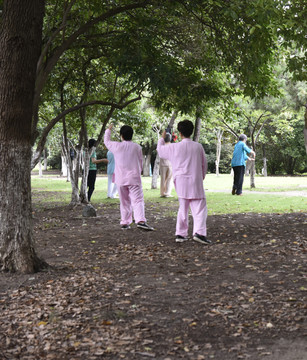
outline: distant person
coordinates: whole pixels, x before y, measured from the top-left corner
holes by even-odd
[[[107,196],[112,199],[116,198],[117,194],[118,194],[117,187],[114,181],[115,161],[113,153],[110,151],[108,151],[107,154],[107,164],[108,186]]]
[[[112,125],[111,124],[105,133],[104,140],[105,146],[114,154],[115,164],[115,182],[117,186],[120,202],[121,222],[121,228],[124,230],[129,229],[132,222],[132,211],[137,227],[146,230],[155,230],[146,223],[144,199],[141,178],[141,174],[143,162],[142,150],[140,145],[132,142],[133,130],[131,127],[126,125],[122,126],[120,130],[121,142],[114,141],[110,141]]]
[[[96,178],[97,172],[97,164],[100,163],[105,162],[105,159],[103,159],[97,160],[96,151],[94,150],[90,156],[89,171],[87,180],[88,192],[88,201],[90,202],[92,194],[93,194],[95,187]],[[95,139],[91,139],[88,141],[89,153],[91,153],[92,149],[96,144],[96,140]]]
[[[203,183],[207,170],[207,162],[204,150],[201,144],[193,141],[190,138],[193,132],[194,126],[190,120],[185,120],[178,123],[177,128],[182,139],[179,143],[173,143],[166,145],[164,140],[166,132],[164,132],[158,142],[157,150],[161,159],[166,159],[170,160],[172,166],[175,189],[178,195],[179,203],[179,208],[177,216],[176,233],[176,242],[183,242],[188,240],[188,212],[190,207],[193,218],[193,240],[206,245],[212,243],[207,238],[207,229],[206,225],[207,213],[207,207]]]
[[[169,160],[160,158],[160,196],[163,197],[171,197],[172,181],[172,168],[171,163]],[[171,144],[172,136],[170,133],[166,133],[165,138],[164,136],[165,145]]]
[[[241,134],[237,143],[234,148],[232,160],[231,164],[234,174],[234,178],[232,191],[232,195],[237,195],[242,196],[242,187],[243,185],[246,161],[248,158],[247,154],[251,154],[255,157],[255,152],[246,145],[247,137],[245,134]]]

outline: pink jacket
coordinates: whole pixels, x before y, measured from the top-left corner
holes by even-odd
[[[198,199],[205,198],[205,194],[203,186],[203,181],[207,172],[207,162],[204,150],[201,144],[195,142],[187,138],[178,143],[173,143],[166,146],[163,137],[158,142],[157,150],[159,154],[160,158],[169,159],[172,165],[174,184],[178,197],[189,199]]]
[[[119,142],[110,140],[111,136],[111,132],[108,128],[105,132],[104,139],[105,146],[114,154],[115,164],[115,182],[118,186],[129,185],[141,185],[141,174],[143,163],[143,159],[141,146],[131,141],[125,141]]]

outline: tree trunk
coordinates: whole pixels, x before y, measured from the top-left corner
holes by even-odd
[[[198,142],[199,142],[200,135],[201,123],[201,118],[198,116],[197,115],[195,122],[195,126],[194,130],[193,141]]]
[[[62,145],[62,150],[64,161],[66,165],[67,177],[67,181],[69,181],[72,189],[70,206],[74,206],[80,203],[79,193],[78,180],[78,173],[76,173],[73,169],[73,165],[70,157],[70,153],[65,144],[65,139]]]
[[[150,175],[151,159],[151,153],[147,153],[147,154],[143,156],[143,176],[149,177]]]
[[[68,169],[66,159],[62,148],[61,159],[61,176],[66,177],[68,176]]]
[[[304,134],[305,142],[306,154],[307,152],[307,103],[305,106],[305,116],[304,114],[305,123]]]
[[[250,168],[250,188],[254,188],[256,187],[255,184],[255,161],[251,161]]]
[[[263,145],[263,176],[266,177],[267,177],[267,160],[266,156],[265,145]]]
[[[39,259],[35,251],[33,233],[31,197],[31,127],[36,68],[41,46],[44,4],[42,0],[25,1],[21,0],[4,0],[0,28],[0,156],[1,169],[0,176],[0,268],[6,271],[28,273],[38,271],[47,265],[44,261]]]
[[[72,190],[71,201],[70,206],[74,206],[80,204],[79,187],[79,169],[80,155],[80,151],[77,151],[76,155],[76,159],[77,167],[76,165],[73,169],[73,165],[71,161],[70,164],[71,184]]]
[[[77,148],[79,152],[78,163],[79,169],[82,162],[83,166],[83,170],[81,183],[80,194],[80,199],[81,203],[88,204],[88,188],[87,183],[89,171],[90,162],[90,158],[93,153],[96,149],[96,146],[91,148],[89,152],[88,143],[88,134],[87,132],[85,111],[80,110],[81,125],[81,129],[79,133],[79,144]],[[106,125],[106,121],[104,121],[100,134],[102,137],[102,132]],[[82,143],[84,147],[83,155],[82,152]],[[108,114],[112,114],[111,110]]]
[[[87,180],[89,172],[89,169],[90,157],[95,150],[95,147],[92,148],[90,152],[89,151],[88,147],[85,147],[84,149],[83,164],[83,171],[81,185],[80,194],[81,202],[84,203],[88,203],[87,186]]]
[[[143,152],[143,176],[150,176],[151,174],[151,157],[156,145],[155,146],[154,141],[153,138],[151,143],[150,145],[148,141],[146,144],[146,146],[144,146],[142,150]]]
[[[47,165],[48,161],[47,156],[47,150],[48,149],[44,148],[44,153],[43,151],[44,157],[44,171],[47,171]]]
[[[221,145],[223,134],[224,131],[221,129],[217,129],[216,133],[217,137],[216,146],[216,176],[219,176],[219,166],[221,153],[221,149],[222,145]]]
[[[265,156],[263,159],[263,176],[266,177],[267,177],[267,159]]]
[[[160,158],[158,152],[157,153],[154,166],[152,177],[152,182],[151,189],[157,189],[157,184],[159,175],[159,171],[160,165],[159,167],[160,162]]]
[[[43,178],[41,177],[43,177],[42,164],[41,159],[39,162],[39,177]]]

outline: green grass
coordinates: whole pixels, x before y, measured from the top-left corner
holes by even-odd
[[[303,177],[289,177],[291,176],[285,177],[271,177],[255,176],[255,184],[256,188],[252,189],[252,191],[258,192],[264,191],[279,192],[301,190],[307,190],[307,176]],[[204,185],[206,189],[215,190],[223,190],[232,188],[233,179],[232,175],[224,174],[217,176],[213,174],[208,174],[205,180]],[[243,190],[250,190],[250,177],[245,175],[243,187]]]
[[[288,197],[273,195],[256,194],[252,193],[242,197],[232,196],[231,194],[219,193],[207,193],[207,197],[208,211],[209,215],[216,214],[241,213],[278,213],[307,212],[307,198],[298,196]]]
[[[288,196],[267,194],[267,192],[303,191],[307,191],[307,177],[256,177],[255,181],[256,187],[251,193],[249,190],[249,178],[245,177],[243,192],[244,190],[245,194],[241,197],[233,196],[230,194],[233,178],[229,175],[221,175],[217,177],[213,174],[208,174],[205,180],[204,185],[206,193],[209,214],[245,213],[249,212],[258,213],[278,213],[301,212],[307,212],[307,198],[300,196]],[[33,175],[32,180],[32,197],[34,206],[38,207],[46,204],[62,205],[69,204],[71,196],[71,185],[64,178],[54,177],[47,177],[39,178]],[[145,202],[151,202],[160,203],[165,205],[171,203],[177,206],[177,197],[174,188],[172,194],[175,197],[170,199],[160,198],[159,189],[151,190],[151,178],[142,178]],[[92,198],[93,204],[119,204],[119,199],[110,200],[106,198],[107,190],[107,176],[97,176],[95,191]]]

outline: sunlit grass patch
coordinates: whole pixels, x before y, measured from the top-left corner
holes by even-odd
[[[223,175],[217,176],[213,174],[209,174],[206,178],[204,184],[206,191],[208,210],[209,215],[216,214],[239,213],[276,213],[307,212],[307,198],[302,196],[291,196],[269,195],[262,192],[303,190],[307,190],[306,181],[306,177],[256,177],[256,189],[251,192],[245,190],[249,190],[249,178],[245,178],[245,183],[243,191],[243,196],[234,196],[230,194],[233,180],[232,175]],[[46,177],[40,178],[36,177],[32,177],[32,197],[34,207],[41,207],[45,204],[64,206],[69,204],[71,199],[71,185],[65,178],[55,177]],[[173,208],[178,206],[178,200],[174,187],[172,191],[172,198],[160,198],[159,181],[158,179],[158,189],[151,189],[151,177],[142,178],[145,203],[155,203],[164,208],[168,205]],[[100,206],[100,204],[105,204],[119,206],[119,199],[107,199],[107,183],[108,181],[106,176],[98,176],[96,181],[95,190],[92,196],[92,202],[95,207]],[[170,215],[174,215],[173,209],[170,209]],[[150,207],[146,206],[146,211],[150,211]]]
[[[239,213],[282,213],[303,212],[307,212],[307,198],[295,196],[291,197],[285,197],[276,195],[258,194],[251,193],[241,196],[234,196],[230,194],[211,192],[206,194],[207,199],[208,213],[210,215],[216,214]]]

